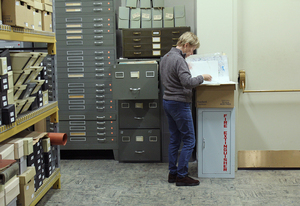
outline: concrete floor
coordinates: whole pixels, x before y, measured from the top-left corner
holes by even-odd
[[[248,205],[266,205],[275,206],[280,205],[284,206],[295,205],[300,206],[300,170],[237,170],[235,179],[205,179],[199,178],[201,183],[200,186],[190,187],[178,187],[167,182],[168,168],[168,163],[120,163],[114,160],[61,160],[61,189],[51,189],[47,193],[36,206],[111,206],[115,205],[124,206],[136,206],[140,205],[144,206],[148,205],[152,206],[177,205],[222,205],[226,206],[231,205],[237,206]],[[191,176],[197,177],[197,162],[191,162],[189,171]]]

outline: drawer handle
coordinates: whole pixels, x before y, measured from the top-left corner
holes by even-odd
[[[105,104],[105,101],[96,101],[96,104]]]
[[[104,93],[106,91],[103,89],[101,90],[96,90],[96,93]]]
[[[94,21],[97,22],[99,21],[103,21],[103,18],[94,18]]]
[[[134,39],[132,40],[136,42],[141,41],[141,39]]]
[[[100,42],[97,41],[93,43],[96,45],[103,45],[103,41],[98,41]]]
[[[102,5],[102,2],[98,2],[96,3],[97,2],[93,3],[93,5],[98,6],[98,5]]]
[[[179,38],[172,38],[173,41],[178,41]]]
[[[140,88],[130,88],[130,91],[140,91]]]
[[[103,72],[104,70],[104,68],[96,68],[95,71],[99,72]]]
[[[94,8],[93,11],[98,12],[104,10],[101,8]]]
[[[94,39],[103,39],[103,36],[94,36]]]
[[[94,53],[98,55],[100,54],[104,54],[104,52],[102,51],[95,51]]]
[[[106,141],[106,138],[97,138],[97,141],[104,142]]]
[[[97,127],[97,130],[106,130],[106,127]]]
[[[95,60],[104,60],[104,57],[95,57]]]
[[[140,32],[133,32],[133,35],[140,35],[142,33]]]
[[[143,117],[134,117],[135,120],[143,120],[145,118]]]
[[[140,52],[134,52],[134,55],[140,55],[142,53]]]
[[[141,48],[141,45],[135,45],[134,48]]]
[[[95,29],[96,28],[99,27],[103,27],[103,24],[94,24]]]
[[[176,34],[180,33],[180,31],[172,31],[172,34]]]
[[[141,154],[145,152],[144,150],[139,150],[141,151],[137,150],[134,152],[137,154]]]

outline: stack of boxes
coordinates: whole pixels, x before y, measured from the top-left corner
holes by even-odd
[[[2,23],[8,25],[24,28],[36,30],[41,30],[49,32],[52,32],[52,11],[53,13],[52,4],[52,0],[2,0]]]
[[[0,53],[0,64],[0,79],[1,77],[0,86],[1,97],[0,101],[1,105],[0,106],[2,114],[1,117],[3,117],[0,125],[5,124],[10,124],[14,122],[17,115],[24,112],[28,110],[33,110],[44,105],[48,103],[48,77],[46,69],[41,63],[45,57],[46,57],[47,53],[35,52],[11,52],[7,49]]]
[[[0,184],[0,203],[2,203],[2,205],[16,205],[17,196],[18,196],[20,192],[19,185],[19,177],[17,177],[18,171],[9,171],[13,174],[7,174],[8,177],[10,177],[8,181],[7,179],[4,184]],[[14,152],[14,145],[12,144],[2,144],[4,145],[0,145],[0,160],[13,160],[15,159]]]
[[[185,10],[185,6],[183,5],[171,7],[164,7],[164,0],[126,0],[126,7],[119,7],[119,12],[118,27],[119,29],[138,28],[159,28],[180,27],[185,27],[186,25]]]
[[[5,199],[6,205],[13,200],[17,201],[18,205],[27,206],[32,202],[35,196],[35,192],[42,186],[45,179],[51,176],[56,167],[57,152],[55,146],[51,146],[50,142],[50,138],[47,137],[47,133],[27,132],[24,131],[0,143],[0,159],[7,159],[16,160],[18,164],[18,170],[15,176],[3,186],[0,183],[0,206],[1,204],[1,198]]]
[[[8,68],[7,58],[5,57],[0,57],[0,106],[1,110],[0,121],[1,125],[4,124],[10,124],[15,122],[16,115],[14,102],[12,94],[13,90],[12,77],[11,67],[9,66]]]

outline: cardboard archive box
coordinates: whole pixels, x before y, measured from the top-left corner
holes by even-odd
[[[43,30],[42,25],[42,18],[43,4],[41,2],[35,1],[34,0],[34,5],[33,7],[34,11],[33,15],[34,13],[34,29],[37,30]]]
[[[174,16],[173,7],[165,7],[163,10],[163,17],[164,27],[174,27]]]
[[[141,28],[151,28],[152,26],[152,9],[141,9],[141,13],[142,19],[141,24]]]
[[[197,87],[196,88],[196,104],[195,104],[197,108],[233,108],[234,106],[234,96],[235,84],[222,84],[220,85],[201,85]]]
[[[14,160],[15,159],[14,154],[14,145],[12,144],[3,144],[5,145],[0,145],[0,159],[10,159]]]
[[[0,191],[0,206],[4,205],[3,206],[5,205],[4,193],[4,190],[2,191]],[[1,2],[1,1],[0,0],[0,2]]]
[[[4,144],[9,144],[14,146],[14,155],[15,159],[19,159],[24,156],[24,144],[22,139],[21,139],[12,138],[7,140],[1,143]]]
[[[162,28],[162,18],[163,16],[162,11],[163,11],[162,9],[158,9],[152,8],[152,28]]]
[[[34,177],[36,174],[35,167],[28,167],[26,171],[23,174],[19,175],[20,185],[20,193],[18,196],[17,201],[18,205],[27,206],[32,202],[35,196],[34,195]]]
[[[141,14],[140,16],[141,13],[140,8],[133,8],[135,9],[131,9],[130,27],[131,28],[138,28],[142,27],[140,25],[140,18]]]
[[[119,29],[125,28],[129,28],[129,21],[130,17],[129,12],[130,14],[130,9],[125,7],[119,7],[119,11],[118,26]]]
[[[52,31],[52,11],[53,13],[52,5],[44,4],[43,3],[44,7],[42,13],[42,25],[43,31],[53,32]]]
[[[6,205],[7,205],[18,196],[20,192],[19,183],[19,177],[16,177],[16,176],[12,178],[5,184],[5,191],[4,189],[5,197],[5,201]]]
[[[6,8],[4,9],[2,9],[2,20],[3,24],[14,26],[27,28],[29,24],[28,25],[27,16],[27,4],[25,1],[13,0],[2,0],[2,8]]]

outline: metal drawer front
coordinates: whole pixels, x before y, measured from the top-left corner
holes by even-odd
[[[82,55],[78,56],[72,55],[64,56],[62,55],[57,58],[58,61],[63,61],[71,62],[78,61],[87,61],[102,62],[106,62],[107,66],[111,66],[107,63],[113,61],[113,58],[112,60],[111,56],[95,56],[97,55],[91,56]]]
[[[110,121],[116,121],[117,119],[117,115],[114,113],[108,112],[102,113],[98,113],[94,111],[69,111],[67,114],[66,112],[62,113],[62,112],[59,114],[60,120],[85,120]]]
[[[101,16],[97,15],[90,15],[86,16],[84,15],[80,16],[80,15],[75,17],[71,17],[68,15],[63,16],[65,15],[60,14],[60,17],[56,17],[56,22],[57,24],[68,23],[89,23],[93,22],[95,23],[99,23],[112,22],[110,23],[114,24],[114,16],[110,14],[102,14]]]
[[[58,88],[61,89],[67,88],[68,89],[79,89],[84,88],[89,89],[87,88],[95,89],[96,88],[96,84],[111,84],[111,78],[107,78],[109,79],[104,79],[98,82],[91,82],[90,80],[84,79],[79,81],[74,79],[62,79],[62,80],[58,82]],[[92,90],[94,91],[96,90]]]
[[[119,100],[118,103],[118,109],[120,117],[119,118],[119,124],[120,128],[160,128],[160,116],[159,101],[157,100]]]
[[[113,76],[112,80],[113,90],[113,98],[121,100],[140,99],[158,99],[158,87],[157,64],[119,64],[113,66],[112,76]]]
[[[82,35],[107,34],[112,34],[110,33],[114,31],[114,25],[113,25],[109,23],[105,23],[101,24],[95,24],[92,26],[96,28],[86,28],[85,29],[86,25],[83,25],[83,28],[67,28],[57,29],[56,31],[56,35],[76,35],[80,34]],[[96,27],[97,26],[99,27]]]
[[[56,8],[56,13],[59,14],[63,13],[71,15],[89,14],[92,13],[107,13],[114,12],[114,8],[112,6],[102,7],[83,7],[57,7],[56,5],[55,10]]]
[[[80,56],[78,55],[91,56],[100,57],[102,56],[109,59],[114,60],[115,56],[115,50],[111,49],[110,50],[92,49],[72,49],[68,50],[62,49],[58,49],[57,52],[57,56],[60,57],[61,55],[64,56]]]
[[[155,130],[140,129],[136,130],[120,130],[118,135],[119,151],[119,161],[124,162],[136,161],[139,162],[160,161],[161,159],[160,144],[161,146],[160,130]]]
[[[60,44],[61,46],[72,47],[89,46],[110,46],[114,45],[114,40],[85,40],[81,39],[83,40],[57,40],[57,44]]]
[[[90,1],[77,0],[73,1],[69,1],[71,2],[65,1],[56,1],[55,6],[58,7],[72,8],[87,7],[96,7],[94,8],[101,7],[109,7],[113,6],[113,1]]]

